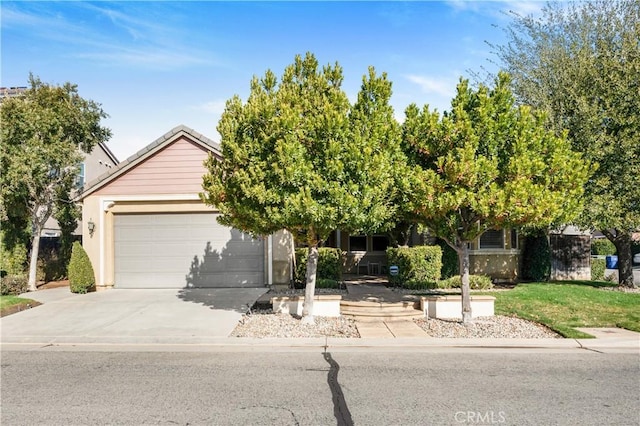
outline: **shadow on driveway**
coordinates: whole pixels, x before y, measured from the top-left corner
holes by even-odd
[[[257,288],[185,288],[178,291],[177,297],[182,300],[188,302],[196,303],[213,309],[234,311],[242,314],[246,313],[259,297],[266,293],[269,289],[265,287]]]

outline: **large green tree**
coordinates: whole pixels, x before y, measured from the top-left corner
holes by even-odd
[[[547,111],[550,125],[559,133],[566,129],[574,148],[584,153],[585,157],[600,165],[593,177],[587,183],[585,190],[585,210],[579,221],[583,227],[602,231],[616,246],[619,258],[619,284],[625,286],[633,286],[631,247],[632,232],[640,231],[640,37],[640,2],[636,0],[570,2],[566,4],[550,3],[544,8],[541,17],[517,16],[507,29],[508,44],[496,47],[496,52],[513,79],[513,88],[519,101]]]
[[[0,212],[3,228],[21,227],[26,221],[30,225],[31,248],[28,285],[30,291],[36,290],[36,273],[40,236],[45,223],[61,202],[68,202],[71,198],[69,192],[78,173],[78,167],[83,158],[81,151],[90,152],[97,143],[106,141],[110,136],[110,131],[100,125],[100,121],[107,116],[96,102],[80,98],[76,86],[69,83],[59,86],[45,84],[38,77],[30,76],[28,89],[21,96],[4,99],[0,105],[2,146],[0,151],[2,208]]]
[[[462,319],[466,322],[471,320],[469,277],[469,254],[468,245],[486,230],[526,225],[535,226],[547,226],[556,221],[570,221],[579,211],[583,185],[588,176],[589,168],[580,155],[573,152],[565,137],[557,137],[545,127],[545,117],[525,106],[516,107],[506,74],[500,74],[492,88],[482,85],[474,91],[464,79],[460,82],[450,110],[442,115],[426,106],[421,110],[415,105],[408,106],[404,126],[404,139],[409,159],[420,167],[421,184],[414,188],[414,210],[420,221],[439,237],[445,240],[458,254],[462,284]]]
[[[270,70],[261,78],[253,77],[249,96],[245,104],[237,95],[227,101],[226,108],[218,125],[223,156],[221,160],[210,157],[206,165],[210,172],[204,176],[202,199],[222,211],[219,221],[257,236],[270,234],[281,229],[290,230],[297,242],[308,245],[307,279],[303,315],[306,321],[313,321],[313,299],[318,257],[318,245],[335,229],[369,233],[385,230],[394,216],[395,167],[403,158],[399,148],[400,130],[389,104],[391,85],[384,74],[378,77],[372,67],[364,78],[358,98],[353,107],[341,87],[343,79],[342,69],[337,63],[320,68],[313,54],[307,53],[304,57],[297,55],[292,65],[287,66],[280,80]]]

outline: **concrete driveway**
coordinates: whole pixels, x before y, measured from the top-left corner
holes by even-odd
[[[210,343],[229,336],[243,314],[268,288],[220,289],[147,290],[121,290],[115,289],[81,295],[71,293],[67,287],[30,292],[22,296],[44,303],[38,307],[0,318],[1,343],[38,343],[47,344],[68,343],[160,344]]]

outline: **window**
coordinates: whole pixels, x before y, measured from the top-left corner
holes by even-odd
[[[518,235],[516,230],[514,229],[512,229],[510,235],[510,239],[511,239],[510,243],[511,245],[511,249],[517,249],[518,247]]]
[[[387,236],[378,235],[374,235],[372,238],[372,251],[386,251],[389,245],[389,240]]]
[[[76,178],[76,188],[79,189],[83,187],[85,182],[85,165],[86,164],[82,163],[79,166],[79,170],[78,174]]]
[[[480,240],[480,249],[504,249],[504,234],[503,230],[487,230],[481,235]]]
[[[349,251],[353,252],[354,251],[366,251],[367,249],[366,240],[366,236],[362,235],[357,235],[353,236],[349,236]]]

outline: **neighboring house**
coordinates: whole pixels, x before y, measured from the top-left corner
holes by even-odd
[[[77,181],[77,188],[79,192],[87,183],[92,181],[117,166],[119,162],[115,156],[104,143],[100,143],[93,148],[92,153],[84,153],[84,159],[80,166]],[[51,216],[46,223],[41,233],[41,237],[56,238],[61,236],[60,228],[56,220]],[[73,235],[82,235],[81,225],[79,224]]]
[[[95,179],[117,165],[118,161],[115,156],[104,143],[100,143],[89,153],[84,153],[84,159],[79,171],[77,185],[79,190],[88,182]],[[41,233],[41,237],[48,238],[58,238],[61,234],[60,228],[56,220],[52,216],[45,224]],[[0,87],[0,102],[5,98],[10,98],[22,95],[27,89],[27,87]],[[81,229],[79,225],[74,234],[81,235]]]
[[[234,229],[219,224],[216,219],[219,213],[201,201],[199,194],[202,190],[202,177],[207,171],[203,163],[210,154],[221,158],[219,145],[188,127],[178,126],[96,180],[88,183],[80,197],[83,205],[83,244],[93,265],[98,289],[113,287],[124,288],[246,287],[257,287],[272,284],[288,284],[290,272],[291,241],[284,232],[258,239]]]

